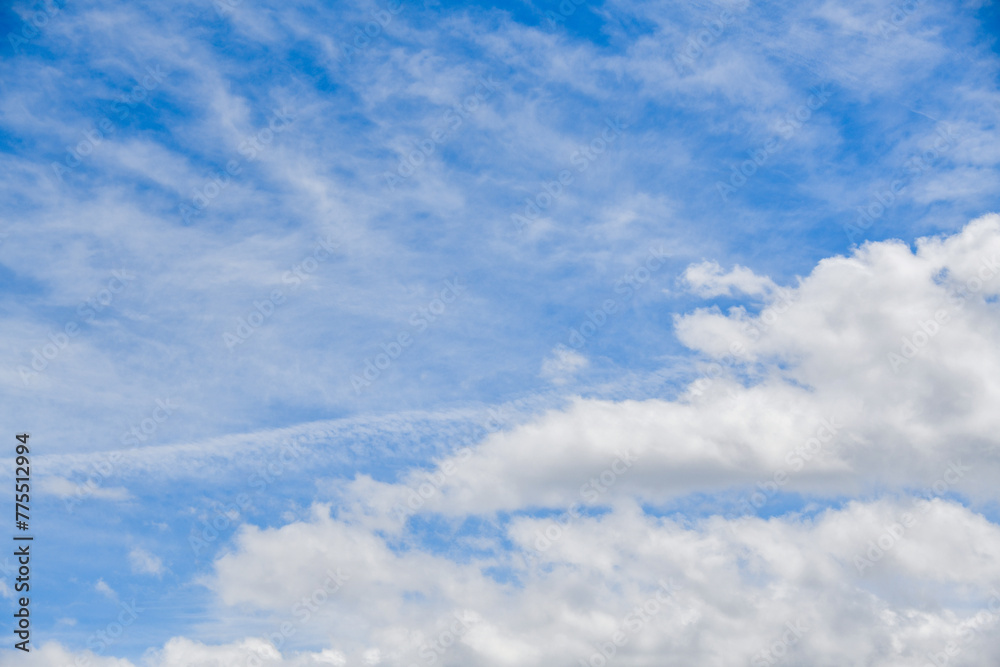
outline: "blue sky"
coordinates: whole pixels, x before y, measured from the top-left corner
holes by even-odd
[[[924,664],[985,603],[985,585],[1000,572],[995,473],[997,286],[987,278],[998,243],[998,10],[989,2],[654,3],[617,1],[328,3],[207,0],[193,3],[15,3],[0,12],[0,296],[3,423],[35,443],[36,653],[0,649],[2,664],[65,664],[85,654],[97,665],[249,664],[578,664],[663,575],[687,582],[671,611],[613,657],[620,664],[759,664],[779,630],[760,618],[807,618],[814,631],[790,648],[800,663]],[[853,559],[891,518],[930,498],[920,534],[859,581]],[[339,549],[352,579],[282,642],[260,643],[297,598],[320,584]],[[558,545],[540,552],[530,544],[630,447],[639,457],[559,532]],[[428,657],[428,643],[460,609],[480,619],[447,650]],[[785,454],[815,437],[820,418],[833,419],[832,445],[796,470]],[[93,640],[133,598],[144,610],[115,641],[99,647]],[[985,633],[956,659],[981,664],[1000,655],[998,639]],[[402,520],[392,514],[427,477],[444,480]],[[970,565],[933,544],[978,543],[980,558]],[[959,459],[973,467],[943,491],[925,492]],[[789,564],[792,552],[830,566],[812,578]],[[828,646],[849,617],[859,635],[854,648]],[[762,488],[768,498],[747,514],[736,509]],[[824,609],[787,590],[815,591]],[[737,604],[709,585],[726,581]],[[214,519],[218,535],[194,546]]]

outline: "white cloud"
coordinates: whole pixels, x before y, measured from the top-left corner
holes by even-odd
[[[168,641],[161,650],[154,652],[152,663],[158,667],[185,667],[204,664],[223,665],[235,667],[243,667],[254,664],[271,665],[283,664],[280,653],[267,641],[257,638],[248,638],[225,645],[208,645],[187,638],[177,637]]]
[[[776,286],[770,278],[754,274],[750,269],[738,265],[728,272],[724,272],[721,266],[716,262],[706,261],[688,266],[680,279],[689,290],[699,296],[707,298],[726,295],[731,296],[740,293],[756,296],[768,295],[775,290]]]
[[[116,600],[118,596],[116,592],[101,578],[97,582],[94,587],[96,591],[109,598]]]
[[[129,560],[133,573],[144,574],[149,574],[159,576],[164,572],[164,567],[160,558],[139,547],[135,547],[129,551]]]
[[[994,582],[1000,579],[1000,526],[949,498],[954,492],[977,503],[995,499],[997,417],[1000,310],[992,297],[1000,291],[1000,216],[986,216],[951,237],[921,239],[914,250],[898,242],[869,243],[848,256],[824,260],[783,300],[767,297],[762,312],[698,310],[677,320],[680,339],[715,363],[676,400],[615,401],[583,399],[504,432],[494,433],[462,457],[422,507],[453,527],[470,515],[508,509],[516,514],[501,529],[514,548],[487,547],[484,555],[459,558],[428,552],[412,534],[387,518],[393,503],[405,500],[408,488],[361,477],[346,488],[346,502],[334,516],[329,505],[315,505],[308,519],[273,528],[244,527],[204,581],[218,598],[220,617],[255,611],[296,631],[270,640],[220,637],[218,646],[178,636],[154,655],[153,667],[171,667],[207,661],[236,665],[254,653],[267,665],[371,663],[408,666],[446,636],[443,663],[542,665],[589,658],[607,647],[617,631],[626,634],[613,660],[624,667],[670,658],[677,665],[771,664],[767,651],[781,652],[797,664],[915,664],[961,637],[960,656],[970,664],[990,664],[1000,656],[986,636],[1000,621],[1000,597],[992,598]],[[748,516],[722,516],[708,505],[706,518],[657,517],[641,510],[638,501],[663,502],[680,495],[729,489],[743,495]],[[779,490],[823,496],[865,496],[840,507],[763,519],[751,515]],[[522,512],[540,505],[565,511],[555,518],[534,518]],[[607,507],[600,516],[565,512],[575,503]],[[297,652],[306,640],[323,652]],[[749,373],[749,386],[735,380],[739,372]]]
[[[490,555],[450,560],[380,515],[410,491],[359,476],[335,516],[323,505],[309,519],[270,529],[244,528],[207,579],[229,627],[240,627],[246,605],[283,623],[302,598],[317,595],[329,567],[343,564],[352,577],[281,646],[239,634],[175,638],[148,656],[151,667],[264,664],[411,664],[465,612],[479,619],[452,642],[440,663],[545,665],[593,655],[665,576],[683,587],[614,657],[614,664],[744,664],[804,622],[785,664],[921,664],[974,618],[997,571],[996,526],[966,507],[936,499],[898,539],[895,524],[916,506],[902,490],[944,488],[979,502],[995,500],[998,381],[996,280],[953,302],[998,247],[996,218],[974,223],[953,238],[923,241],[915,253],[901,243],[877,243],[823,262],[784,298],[772,281],[726,258],[749,235],[761,240],[761,259],[787,245],[774,228],[801,239],[892,182],[892,170],[922,146],[919,125],[898,123],[898,100],[921,100],[921,112],[955,120],[964,140],[895,203],[936,203],[912,229],[942,229],[995,193],[991,60],[979,59],[970,13],[925,3],[886,39],[875,26],[897,9],[870,3],[786,6],[779,21],[732,0],[734,21],[702,47],[690,75],[678,73],[670,60],[720,14],[701,5],[613,2],[604,28],[615,49],[473,9],[438,21],[395,19],[362,67],[337,64],[341,42],[371,18],[368,5],[332,15],[312,7],[257,11],[245,4],[217,19],[251,39],[234,51],[201,41],[186,12],[113,11],[96,5],[60,13],[8,72],[15,78],[1,103],[7,131],[30,150],[6,152],[3,163],[16,214],[4,233],[5,269],[34,288],[5,318],[7,409],[50,445],[37,463],[66,477],[39,478],[40,491],[67,499],[98,458],[79,452],[114,447],[168,390],[186,397],[185,415],[156,435],[176,445],[131,451],[115,475],[153,473],[161,481],[222,475],[216,458],[251,465],[283,438],[323,431],[310,445],[327,442],[348,420],[227,436],[287,421],[273,405],[295,406],[304,414],[355,414],[390,404],[431,406],[444,395],[486,401],[512,358],[533,382],[538,358],[511,357],[509,322],[523,335],[546,341],[547,327],[523,328],[514,313],[547,312],[552,295],[609,289],[622,258],[662,235],[676,261],[720,257],[688,268],[681,282],[702,297],[748,295],[765,306],[696,311],[675,319],[678,338],[704,356],[703,377],[675,400],[580,400],[482,442],[471,457],[443,461],[456,469],[422,510],[443,512],[445,527],[471,514],[585,503],[608,505],[608,513],[558,526],[523,516],[504,528],[519,550],[507,553],[496,536],[462,538]],[[343,95],[314,90],[300,99],[297,124],[218,198],[195,226],[180,226],[176,209],[259,123],[258,115],[290,99],[289,85],[254,69],[246,53],[262,40],[276,63],[305,43]],[[426,299],[422,293],[449,271],[505,276],[503,289],[478,285],[454,330],[439,329],[393,367],[368,405],[357,401],[345,379]],[[901,492],[899,500],[861,500],[810,518],[675,520],[644,516],[632,503],[735,488],[749,500],[778,486],[818,498]],[[146,59],[170,70],[146,122],[119,128],[65,184],[51,182],[50,167],[118,93],[121,72]],[[749,188],[780,185],[789,194],[772,207],[691,206],[775,133],[813,80],[830,82],[836,98],[763,165]],[[490,63],[501,63],[512,84],[392,198],[378,182]],[[342,221],[350,252],[324,266],[240,351],[227,356],[219,336],[275,286],[331,220]],[[513,201],[549,183],[610,112],[636,120],[624,139],[588,168],[518,244],[499,240]],[[60,319],[106,284],[111,261],[142,273],[136,283],[26,386],[16,372],[66,323]],[[396,453],[384,433],[413,425],[398,417],[354,420],[369,454]],[[588,364],[583,355],[559,349],[542,362],[541,377],[563,387]],[[0,651],[2,663],[67,666],[75,655],[49,643],[27,657]],[[976,634],[957,660],[996,665],[995,642]],[[161,559],[138,547],[127,555],[135,573],[160,574]],[[432,424],[411,437],[444,449],[459,437]],[[893,546],[861,573],[853,564],[882,540]],[[128,489],[100,485],[90,495],[107,501],[132,499]],[[661,318],[641,317],[637,340],[654,341]],[[870,130],[849,138],[836,122],[855,122],[860,108]],[[312,446],[296,468],[333,456],[330,447]],[[851,151],[874,137],[891,160]],[[545,530],[559,535],[533,560],[526,557]],[[684,123],[642,123],[661,107]],[[902,229],[895,210],[871,230]],[[456,37],[476,53],[475,62],[450,50]],[[130,663],[83,653],[98,667]],[[852,166],[835,175],[829,167],[843,155]],[[809,240],[831,247],[824,230]],[[96,591],[117,598],[102,578]],[[926,72],[955,74],[929,82]]]
[[[979,623],[984,632],[1000,622],[1000,591],[992,588],[1000,575],[1000,528],[955,502],[906,498],[852,503],[808,517],[681,520],[652,517],[624,501],[602,517],[583,517],[561,524],[551,519],[516,518],[507,533],[515,545],[514,551],[465,566],[412,549],[398,551],[351,518],[332,519],[325,507],[316,507],[312,519],[272,530],[243,532],[234,553],[218,560],[213,584],[229,606],[246,604],[285,617],[294,601],[316,589],[334,562],[351,578],[294,631],[321,638],[329,648],[317,656],[283,648],[281,661],[273,644],[247,640],[211,647],[180,638],[170,641],[152,665],[165,667],[212,659],[228,665],[252,651],[275,664],[299,665],[304,660],[337,664],[342,655],[347,663],[409,665],[425,650],[444,658],[442,664],[538,666],[589,659],[620,631],[627,641],[616,649],[615,663],[628,667],[651,664],[720,666],[766,660],[762,651],[787,650],[791,664],[921,664],[916,657],[943,650],[965,624]],[[961,647],[968,664],[986,664],[998,657],[996,643],[975,636]],[[490,565],[512,569],[520,584],[499,583],[479,571]],[[536,549],[539,535],[549,535],[548,544]],[[442,636],[448,649],[431,649]]]
[[[694,382],[678,400],[614,401],[580,399],[564,410],[553,411],[516,429],[490,436],[469,460],[452,460],[459,471],[427,505],[445,512],[488,511],[533,505],[562,506],[581,499],[580,486],[628,449],[642,462],[622,476],[614,491],[638,494],[654,502],[689,493],[767,481],[777,472],[787,473],[784,490],[852,494],[867,489],[930,486],[955,460],[976,466],[962,478],[961,491],[980,498],[993,496],[991,475],[1000,474],[996,453],[989,452],[1000,425],[1000,358],[994,342],[1000,337],[1000,310],[992,298],[1000,292],[1000,216],[990,215],[973,222],[953,237],[919,239],[916,253],[900,242],[867,243],[851,256],[826,259],[783,296],[769,299],[761,312],[700,310],[677,319],[677,333],[682,342],[708,356],[703,379]],[[818,436],[830,441],[807,461],[797,451],[816,446]],[[749,387],[736,381],[740,373],[749,373]],[[822,422],[833,420],[832,438]]]
[[[83,664],[93,667],[135,667],[134,663],[128,660],[99,655],[89,651],[74,652],[55,642],[50,641],[34,647],[27,653],[13,649],[0,649],[0,663],[28,667],[64,667],[68,665]]]
[[[541,369],[541,375],[557,385],[565,384],[570,381],[576,373],[589,365],[587,358],[577,352],[563,346],[558,346],[552,352],[551,356],[544,360]]]
[[[51,494],[61,499],[74,498],[90,498],[115,501],[129,500],[132,496],[128,489],[121,487],[104,487],[96,485],[77,484],[68,479],[61,477],[41,477],[36,485],[41,492]]]
[[[314,660],[318,663],[325,664],[329,664],[341,667],[346,664],[346,659],[344,655],[338,651],[327,649],[325,649],[318,654],[314,656]]]

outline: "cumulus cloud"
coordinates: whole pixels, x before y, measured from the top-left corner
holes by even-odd
[[[212,644],[178,636],[148,655],[152,667],[191,665],[423,664],[500,665],[698,665],[848,664],[921,665],[953,657],[957,664],[991,664],[1000,659],[995,633],[1000,624],[1000,528],[975,507],[995,499],[999,382],[1000,215],[974,220],[956,235],[919,239],[914,249],[895,241],[863,244],[849,256],[825,259],[783,297],[761,287],[762,309],[698,310],[675,320],[679,337],[704,356],[704,373],[674,400],[616,401],[583,399],[498,433],[424,474],[430,489],[410,521],[389,518],[412,492],[407,483],[380,482],[361,476],[342,490],[349,503],[313,505],[307,517],[267,529],[245,524],[202,582],[214,593],[221,616],[251,613],[269,620],[271,631]],[[735,492],[740,501],[686,516],[655,511],[656,503],[713,490]],[[137,547],[129,554],[136,572],[161,573],[160,559]],[[476,516],[497,533],[459,541],[452,536]],[[801,510],[778,512],[778,496],[794,490],[811,500]],[[429,546],[415,521],[434,522],[448,549]],[[69,658],[63,648],[49,644],[32,659],[42,666]]]
[[[952,646],[968,664],[987,664],[1000,656],[990,634],[1000,618],[1000,529],[972,506],[995,499],[1000,357],[995,348],[1000,320],[1000,215],[975,219],[957,235],[920,239],[914,249],[895,241],[864,244],[848,256],[825,259],[783,296],[763,289],[760,311],[701,309],[676,319],[677,334],[704,358],[703,374],[674,400],[614,401],[582,398],[507,430],[495,432],[423,476],[434,484],[412,515],[440,522],[445,536],[473,517],[485,518],[500,533],[453,541],[459,551],[430,549],[412,523],[391,515],[412,495],[411,478],[395,484],[361,477],[344,488],[347,504],[315,504],[307,517],[272,529],[245,525],[205,579],[224,615],[250,611],[271,620],[271,631],[210,645],[184,637],[173,638],[151,657],[156,667],[196,664],[419,664],[424,661],[480,666],[610,660],[627,667],[649,664],[769,665],[785,659],[800,664],[920,664]],[[737,502],[709,506],[694,518],[656,514],[647,505],[713,490],[736,493]],[[800,492],[815,501],[805,509],[768,518],[785,492]],[[138,547],[129,552],[134,571],[157,575],[165,569],[158,558]],[[846,496],[856,498],[832,507],[829,500]],[[97,589],[115,595],[102,579]]]
[[[880,664],[918,665],[950,644],[959,648],[964,664],[988,664],[1000,657],[1000,647],[990,638],[1000,622],[1000,527],[952,500],[900,498],[855,502],[814,514],[730,519],[715,516],[696,521],[650,515],[633,503],[619,503],[610,513],[567,520],[521,517],[508,524],[514,549],[484,561],[462,565],[412,549],[400,550],[351,521],[334,519],[326,507],[315,507],[312,518],[272,530],[243,532],[234,553],[217,561],[213,582],[227,603],[276,612],[275,633],[212,646],[181,637],[169,641],[149,662],[155,667],[212,664],[227,665],[386,664],[403,666],[434,661],[472,666],[561,664],[581,660],[588,664],[646,665],[735,664]],[[291,605],[322,589],[331,567],[340,567],[346,583],[316,604],[312,614],[289,612]],[[328,646],[320,652],[297,651],[283,645],[297,633],[310,633]],[[516,577],[504,582],[483,574],[486,564],[508,568]],[[259,582],[288,580],[288,589]]]
[[[21,665],[28,667],[63,667],[67,665],[84,664],[94,667],[136,667],[130,660],[99,655],[89,651],[74,652],[56,642],[47,642],[42,644],[28,653],[8,649],[0,650],[0,659],[4,664]]]
[[[946,653],[952,664],[996,664],[991,584],[996,578],[997,370],[996,216],[961,225],[997,201],[996,59],[983,3],[790,3],[766,12],[744,0],[715,3],[552,3],[538,15],[464,3],[311,3],[225,2],[192,4],[68,3],[57,12],[17,5],[0,106],[8,216],[0,233],[4,294],[1,378],[7,421],[33,427],[36,486],[65,583],[44,603],[79,620],[35,629],[61,641],[23,656],[0,648],[0,664],[192,666],[311,665],[733,665],[928,664]],[[104,652],[128,655],[132,663],[82,651],[120,612],[116,594],[157,610]],[[586,318],[596,326],[579,353],[554,345]],[[494,411],[515,395],[550,409],[507,419]],[[463,287],[461,297],[439,310],[445,279]],[[503,81],[499,94],[475,97],[482,76]],[[280,133],[269,126],[279,108],[295,117]],[[740,304],[691,309],[692,297]],[[81,545],[101,544],[102,558],[79,558]],[[685,290],[668,302],[658,296],[668,284]],[[952,234],[906,244],[936,229]]]
[[[1000,658],[990,634],[1000,619],[1000,528],[956,497],[994,498],[995,454],[988,446],[996,430],[996,337],[1000,216],[986,216],[950,237],[920,239],[913,250],[897,242],[869,243],[848,256],[824,260],[783,300],[767,299],[761,312],[699,310],[677,320],[679,336],[706,356],[705,374],[675,400],[621,401],[580,400],[510,430],[490,435],[468,454],[441,462],[439,484],[417,513],[455,527],[471,515],[514,512],[500,527],[508,548],[482,539],[480,549],[459,557],[426,549],[413,533],[384,519],[409,488],[362,479],[349,486],[353,507],[316,504],[307,518],[274,528],[243,527],[232,550],[217,559],[207,583],[225,609],[253,609],[273,617],[275,632],[212,647],[177,637],[158,654],[158,666],[210,659],[234,665],[254,651],[265,664],[413,664],[432,656],[446,665],[544,665],[569,660],[630,665],[747,664],[919,664],[948,650],[974,665]],[[736,489],[744,502],[697,518],[656,515],[639,504],[706,490]],[[871,495],[876,489],[884,495],[765,518],[757,512],[786,490],[813,496]],[[296,650],[293,635],[306,636],[326,647],[321,654]],[[950,418],[935,404],[945,401],[962,416]],[[540,506],[558,510],[545,517],[530,510]]]
[[[680,280],[688,290],[699,296],[707,298],[721,296],[729,296],[740,293],[754,296],[767,295],[777,287],[769,277],[755,275],[750,269],[738,265],[726,273],[716,261],[705,261],[698,264],[692,264],[683,273]]]
[[[427,504],[444,512],[489,511],[534,505],[563,506],[581,498],[580,487],[609,466],[625,451],[641,462],[619,477],[616,487],[656,502],[692,492],[777,481],[783,490],[848,495],[877,488],[928,488],[954,463],[976,468],[963,472],[961,491],[980,498],[992,497],[991,476],[1000,471],[994,446],[1000,415],[994,408],[1000,397],[1000,358],[994,345],[1000,334],[1000,216],[990,215],[972,222],[957,235],[919,239],[915,251],[897,241],[864,244],[850,256],[825,259],[786,294],[769,297],[760,311],[701,309],[676,319],[676,333],[685,344],[704,355],[703,374],[677,400],[615,401],[582,399],[513,430],[489,436],[471,459],[451,461],[459,470]]]

